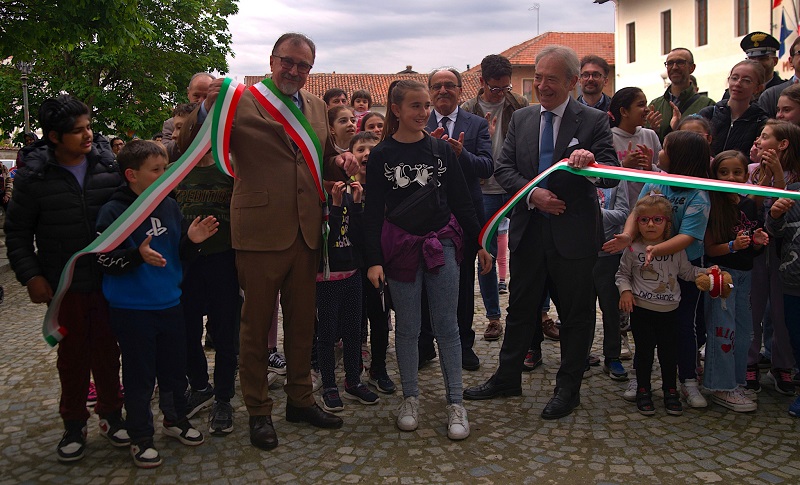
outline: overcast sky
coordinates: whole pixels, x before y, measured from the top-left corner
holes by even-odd
[[[461,70],[479,64],[484,55],[500,52],[537,35],[537,12],[540,16],[539,31],[598,32],[614,32],[614,5],[612,1],[599,6],[591,0],[541,0],[537,2],[513,0],[466,0],[434,1],[404,0],[397,1],[329,0],[239,0],[239,13],[229,19],[235,57],[229,59],[230,75],[242,80],[244,75],[263,75],[269,70],[268,57],[275,40],[284,32],[297,31],[307,35],[316,43],[317,53],[313,73],[396,73],[411,64],[417,72],[427,72],[440,66],[453,66]],[[532,7],[539,4],[538,11]]]

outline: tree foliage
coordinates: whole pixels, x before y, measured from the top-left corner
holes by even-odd
[[[227,72],[226,54],[231,53],[227,17],[237,12],[236,0],[142,0],[134,1],[106,0],[60,0],[57,8],[42,0],[24,4],[41,4],[42,11],[28,12],[28,19],[36,18],[57,28],[55,32],[41,33],[26,25],[16,34],[12,31],[0,33],[0,51],[12,55],[14,60],[31,60],[34,64],[28,83],[31,112],[31,125],[35,126],[36,109],[45,98],[64,92],[71,93],[92,107],[94,130],[107,134],[136,135],[146,138],[158,131],[176,103],[186,101],[186,87],[193,73],[203,71]],[[0,65],[0,129],[7,131],[23,125],[21,76],[12,64]],[[0,1],[0,13],[7,13],[10,5],[20,3]],[[58,13],[68,9],[67,4],[74,10],[59,21]],[[10,23],[12,29],[25,14],[21,11]],[[6,46],[6,38],[18,38]],[[67,23],[67,18],[74,20],[78,25]]]

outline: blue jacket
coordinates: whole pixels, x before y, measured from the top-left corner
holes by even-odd
[[[181,213],[177,202],[171,198],[165,198],[153,211],[145,221],[117,248],[107,253],[99,254],[97,260],[105,274],[103,278],[103,292],[111,307],[116,308],[140,310],[160,310],[174,307],[180,303],[182,275],[181,253],[198,253],[199,247],[188,240]],[[138,198],[128,187],[123,187],[112,195],[112,199],[101,208],[97,221],[98,234],[108,227]],[[149,246],[161,254],[167,261],[166,267],[157,267],[144,263],[138,248],[148,236],[153,236]]]

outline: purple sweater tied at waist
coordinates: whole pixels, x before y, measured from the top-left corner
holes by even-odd
[[[438,272],[438,268],[444,265],[444,257],[443,248],[440,240],[451,239],[456,249],[456,261],[460,265],[463,258],[463,232],[455,217],[451,214],[449,222],[437,231],[421,236],[410,234],[387,220],[383,221],[381,241],[384,263],[384,270],[388,278],[403,282],[414,282],[419,265],[424,262],[423,270],[434,273]]]

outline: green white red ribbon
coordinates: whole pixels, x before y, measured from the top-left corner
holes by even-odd
[[[72,281],[76,260],[86,254],[107,252],[119,246],[149,215],[192,169],[211,148],[218,169],[230,176],[235,177],[230,159],[230,131],[237,106],[245,87],[234,80],[226,78],[221,86],[220,93],[210,113],[211,122],[202,124],[196,136],[184,154],[154,183],[144,191],[129,208],[91,243],[73,255],[66,264],[44,318],[42,331],[45,340],[51,346],[55,346],[68,332],[58,324],[58,316],[62,301]],[[291,100],[277,89],[269,78],[250,89],[258,101],[269,98],[272,109],[263,104],[277,121],[281,122],[300,149],[309,166],[321,200],[327,201],[322,182],[322,145],[307,119]],[[328,225],[326,215],[323,220],[323,250],[324,266],[328,275],[327,252]]]
[[[61,303],[72,281],[76,260],[86,254],[107,252],[119,246],[137,228],[192,169],[211,147],[210,123],[204,123],[183,156],[169,167],[165,173],[139,196],[108,228],[86,247],[71,256],[60,276],[59,283],[45,315],[42,329],[44,338],[50,346],[55,346],[67,333],[65,328],[59,325],[58,318]]]
[[[268,112],[277,121],[282,124],[288,134],[300,150],[312,174],[321,201],[326,202],[326,197],[322,182],[323,164],[323,149],[320,141],[307,119],[300,109],[296,106],[291,98],[280,91],[271,79],[267,78],[249,88],[256,99]]]
[[[714,179],[699,178],[660,172],[645,171],[620,167],[603,165],[595,163],[581,169],[569,167],[565,158],[539,174],[524,186],[511,198],[489,219],[480,232],[479,241],[482,247],[489,248],[489,242],[496,232],[502,219],[507,216],[516,204],[520,202],[525,203],[532,189],[553,172],[557,170],[564,170],[574,174],[589,177],[598,177],[630,181],[650,183],[686,188],[770,197],[782,197],[800,200],[800,192],[788,191],[771,187],[723,181]]]
[[[280,123],[301,152],[313,177],[319,197],[323,204],[322,237],[323,241],[322,246],[323,278],[326,282],[330,276],[330,270],[327,244],[330,229],[328,221],[329,211],[327,204],[327,198],[322,181],[323,169],[323,151],[321,142],[305,116],[290,97],[281,92],[275,85],[272,79],[266,78],[249,89],[256,99],[276,121]]]
[[[213,158],[218,169],[228,175],[235,178],[230,161],[230,134],[236,107],[245,89],[245,85],[229,78],[225,78],[221,87],[219,96],[213,107],[211,134]]]
[[[45,341],[51,346],[55,346],[67,333],[66,329],[58,324],[58,316],[63,299],[72,281],[76,260],[86,254],[107,252],[119,246],[134,231],[193,168],[211,148],[217,167],[224,173],[233,176],[229,154],[230,129],[237,104],[244,90],[244,85],[230,79],[225,79],[219,95],[212,110],[210,123],[203,123],[195,137],[183,155],[167,169],[166,173],[144,191],[111,225],[90,244],[73,255],[68,261],[60,277],[58,286],[45,314],[42,331]]]

